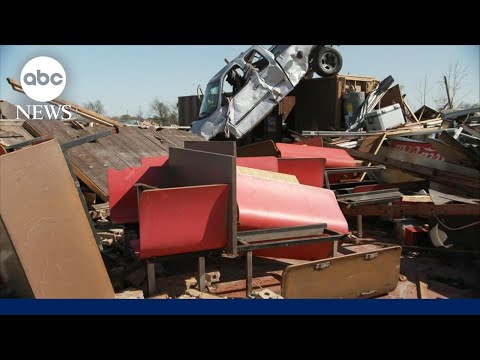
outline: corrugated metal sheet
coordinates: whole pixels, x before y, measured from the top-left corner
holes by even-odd
[[[179,126],[190,126],[193,121],[197,118],[199,114],[200,104],[200,99],[195,94],[191,96],[186,96],[178,97],[178,110]]]

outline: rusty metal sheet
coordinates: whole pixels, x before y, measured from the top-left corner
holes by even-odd
[[[227,245],[228,205],[229,185],[221,184],[219,185],[210,185],[149,190],[143,191],[140,195],[140,257],[145,258],[223,248]]]
[[[170,150],[169,160],[170,182],[171,186],[179,187],[184,186],[192,186],[218,184],[226,184],[230,185],[229,190],[228,221],[228,238],[226,250],[233,254],[236,254],[237,213],[236,192],[236,168],[235,157],[226,155],[181,148],[176,148],[172,147]]]
[[[306,263],[288,266],[284,271],[282,278],[282,297],[287,298],[347,298],[347,299],[376,297],[388,293],[396,288],[399,279],[401,246],[383,244],[376,249]]]
[[[40,144],[0,156],[0,215],[5,228],[2,238],[8,238],[11,251],[5,253],[5,246],[1,247],[2,254],[0,258],[4,262],[11,256],[17,256],[19,264],[25,273],[25,277],[16,274],[2,273],[1,276],[8,286],[21,297],[50,298],[114,298],[114,292],[88,220],[63,154],[57,141],[51,140]],[[22,278],[29,282],[14,280]]]

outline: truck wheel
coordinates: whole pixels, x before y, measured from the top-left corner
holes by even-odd
[[[335,48],[326,46],[321,48],[315,53],[313,61],[313,66],[315,71],[319,76],[326,77],[332,76],[337,74],[341,69],[343,64],[343,60],[341,55]]]

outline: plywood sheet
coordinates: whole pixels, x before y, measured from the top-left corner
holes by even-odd
[[[288,266],[283,273],[282,282],[282,297],[287,298],[350,298],[367,298],[382,295],[394,290],[398,282],[401,250],[401,246],[387,246],[378,249],[315,261],[297,265]],[[366,259],[366,254],[373,254],[371,260]]]
[[[34,298],[114,298],[114,292],[87,217],[60,147],[57,141],[51,140],[40,144],[4,155],[0,157],[0,214],[10,241],[28,281],[28,286],[23,283],[9,283],[7,278],[7,283],[13,290],[17,290],[24,296],[29,296],[24,291],[29,285]]]

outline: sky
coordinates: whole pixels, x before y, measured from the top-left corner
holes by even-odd
[[[149,115],[149,104],[155,97],[175,107],[178,96],[195,95],[198,84],[204,89],[209,80],[225,65],[224,58],[230,60],[246,50],[250,45],[171,45],[127,46],[99,45],[51,45],[45,46],[11,45],[0,47],[0,98],[21,105],[32,103],[24,94],[13,91],[6,81],[7,76],[19,80],[21,71],[25,63],[36,56],[50,56],[59,61],[65,69],[67,76],[67,84],[60,98],[80,104],[90,101],[100,100],[104,104],[107,115],[116,116],[127,114],[134,116],[142,109],[144,116]],[[433,99],[443,90],[437,83],[447,71],[450,63],[457,60],[468,69],[469,74],[467,86],[471,93],[463,101],[470,103],[476,103],[480,101],[479,89],[480,85],[480,46],[468,45],[341,45],[338,49],[343,57],[343,67],[340,73],[344,74],[373,76],[380,80],[392,74],[396,84],[403,85],[403,91],[410,106],[415,109],[422,105],[418,99],[419,87],[427,74],[432,89],[427,99],[427,105],[435,106]]]

